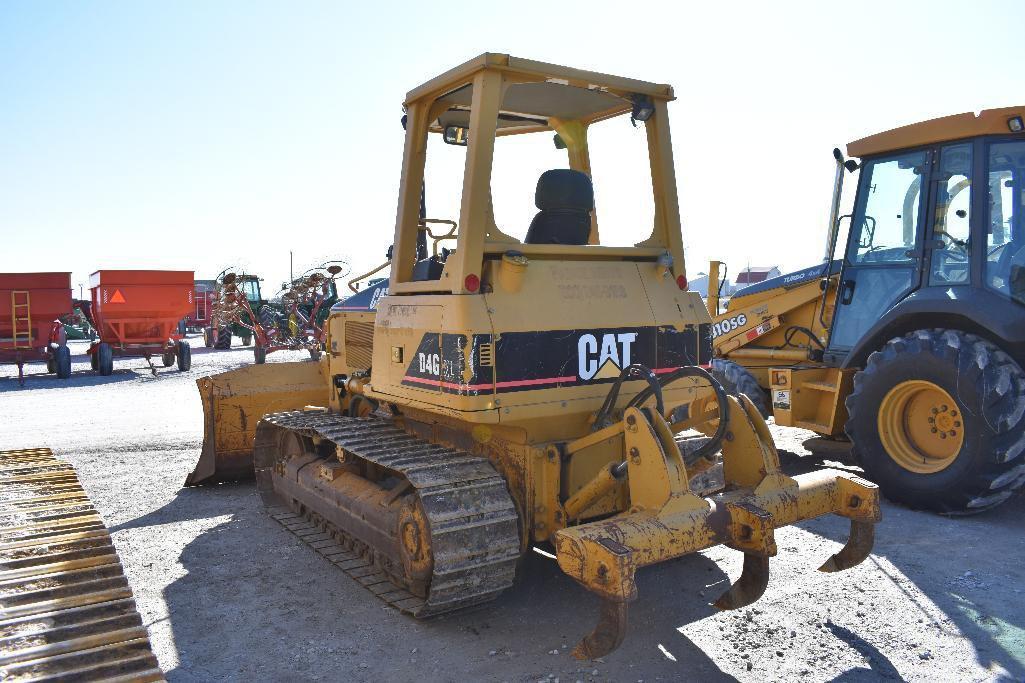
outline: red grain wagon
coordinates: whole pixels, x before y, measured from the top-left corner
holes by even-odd
[[[20,383],[24,383],[23,366],[26,361],[45,360],[49,372],[55,372],[60,379],[65,379],[71,375],[71,359],[63,326],[58,319],[73,312],[69,272],[39,272],[35,273],[0,273],[0,361],[17,363]]]
[[[216,296],[216,285],[214,280],[195,280],[195,309],[187,318],[187,328],[192,331],[202,331],[210,325],[213,303]]]
[[[151,356],[161,355],[164,367],[168,367],[177,361],[179,371],[187,371],[191,365],[191,348],[179,331],[179,322],[195,309],[194,271],[124,270],[99,270],[90,276],[92,322],[99,335],[99,340],[90,347],[89,352],[93,369],[106,376],[113,372],[113,356],[140,356],[146,358],[152,368]]]

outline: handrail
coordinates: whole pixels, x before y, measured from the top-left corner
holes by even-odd
[[[391,264],[391,260],[389,259],[379,266],[372,270],[351,280],[347,284],[348,287],[354,294],[359,292],[358,288],[354,287],[355,283],[359,282],[373,275],[387,267]]]

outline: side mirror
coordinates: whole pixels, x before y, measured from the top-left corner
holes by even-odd
[[[448,126],[444,129],[443,138],[445,143],[450,145],[463,146],[467,146],[468,142],[469,132],[468,128],[465,128],[457,126]]]

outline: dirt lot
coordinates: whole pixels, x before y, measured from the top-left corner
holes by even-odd
[[[180,486],[200,454],[202,414],[194,378],[251,362],[251,349],[209,353],[194,339],[193,370],[185,375],[170,367],[153,378],[141,359],[118,360],[112,377],[93,376],[80,343],[74,343],[74,376],[66,382],[44,375],[42,365],[31,366],[27,387],[18,389],[12,366],[0,366],[0,449],[46,446],[74,465],[111,530],[168,680],[558,681],[751,680],[1024,680],[1025,672],[1025,496],[1018,496],[992,513],[953,520],[886,505],[874,556],[846,574],[826,575],[814,570],[846,537],[845,521],[825,518],[780,530],[769,589],[753,609],[721,614],[708,605],[740,571],[740,554],[722,547],[642,571],[626,643],[603,661],[577,663],[568,652],[596,621],[596,601],[560,572],[553,560],[531,552],[517,586],[488,608],[420,623],[384,605],[268,518],[251,484],[184,489]],[[807,431],[773,428],[791,472],[819,463],[801,447]],[[297,353],[270,355],[269,362],[301,358]]]

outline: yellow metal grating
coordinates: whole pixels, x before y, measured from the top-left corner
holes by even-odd
[[[157,681],[164,680],[107,528],[86,495],[72,466],[56,459],[48,448],[0,452],[0,681]]]
[[[32,347],[32,336],[30,292],[22,290],[12,290],[11,295],[11,316],[13,349],[23,348],[27,349]]]
[[[370,368],[372,363],[373,335],[373,322],[346,320],[344,330],[344,345],[346,355],[345,362],[351,368],[365,370]]]

